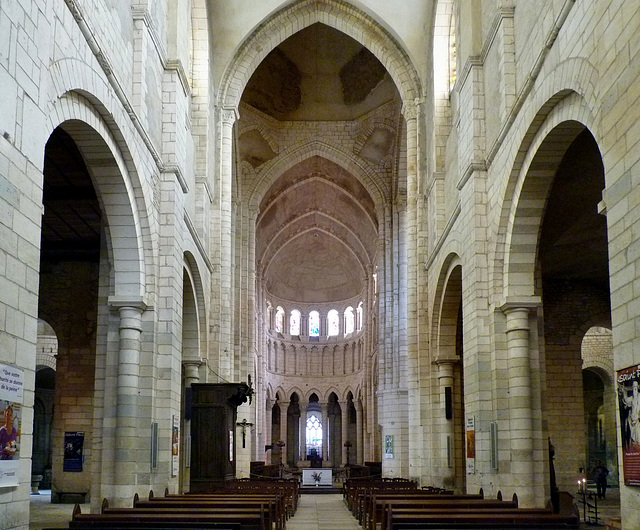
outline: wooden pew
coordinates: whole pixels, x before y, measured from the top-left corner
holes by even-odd
[[[473,513],[457,512],[456,511],[436,513],[430,511],[406,513],[399,513],[392,508],[387,523],[386,530],[433,529],[489,529],[498,528],[502,529],[541,530],[579,529],[579,517],[575,514],[533,513],[527,513],[527,509],[501,511],[484,513],[479,510]]]
[[[268,502],[263,502],[251,500],[227,499],[223,501],[215,503],[207,503],[186,505],[182,504],[164,503],[153,503],[149,506],[136,505],[134,500],[134,508],[114,507],[109,507],[107,499],[104,498],[101,509],[101,514],[125,514],[134,513],[142,515],[155,513],[202,514],[231,514],[250,515],[257,514],[263,517],[265,530],[282,530],[279,522],[274,519],[275,513],[273,509],[273,505]]]
[[[450,501],[461,501],[484,500],[483,492],[476,494],[455,494],[451,493],[443,494],[438,494],[430,493],[429,490],[411,490],[405,491],[373,490],[364,494],[362,512],[360,518],[360,522],[365,529],[375,529],[375,525],[382,520],[383,514],[383,501],[387,501],[391,502],[395,500],[402,501],[411,499],[417,503],[421,501],[434,501],[438,503],[446,503]]]
[[[143,501],[134,495],[134,507],[145,508],[165,507],[199,509],[215,508],[223,506],[240,507],[258,503],[266,506],[269,514],[266,519],[267,523],[273,523],[276,530],[284,530],[287,511],[285,507],[285,500],[283,494],[276,492],[269,494],[262,494],[246,493],[240,494],[223,490],[222,492],[215,494],[175,494],[162,497],[154,497],[150,491],[149,501]]]
[[[343,496],[347,504],[348,509],[360,520],[363,509],[364,497],[372,491],[384,490],[403,491],[417,491],[417,482],[404,479],[348,479],[343,487]]]
[[[414,508],[445,508],[449,507],[458,508],[518,508],[517,498],[511,501],[503,501],[495,499],[485,499],[479,494],[432,495],[415,495],[402,496],[382,493],[373,497],[366,515],[366,522],[363,527],[369,529],[375,529],[378,523],[383,523],[383,528],[386,521],[386,511],[391,507]]]
[[[143,529],[189,529],[210,528],[230,530],[264,530],[264,517],[260,513],[248,514],[236,514],[232,513],[218,514],[193,512],[189,513],[134,513],[136,512],[117,514],[119,513],[81,514],[80,505],[76,505],[72,515],[72,519],[69,524],[69,528],[88,530],[97,528],[124,529],[138,528]]]

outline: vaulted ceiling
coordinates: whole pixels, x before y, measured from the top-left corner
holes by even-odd
[[[374,200],[361,182],[343,166],[315,153],[276,176],[261,201],[256,229],[256,259],[265,279],[264,286],[272,295],[285,300],[310,303],[333,302],[359,296],[365,288],[365,279],[376,262],[379,221]],[[245,88],[241,102],[265,115],[261,130],[250,128],[239,136],[238,146],[239,158],[258,174],[265,163],[281,155],[265,138],[264,129],[277,122],[279,135],[282,123],[287,122],[292,129],[300,122],[349,122],[398,99],[398,93],[392,80],[380,62],[362,45],[340,32],[322,24],[315,24],[291,36],[274,49],[257,68]],[[396,136],[388,129],[377,127],[360,147],[357,155],[374,168],[381,165],[392,150]]]

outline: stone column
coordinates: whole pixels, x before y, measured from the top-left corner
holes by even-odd
[[[300,411],[299,426],[299,460],[306,460],[306,430],[307,410],[307,406],[299,402]]]
[[[453,400],[453,388],[454,378],[453,371],[456,360],[452,359],[436,360],[438,367],[438,374],[441,408],[440,413],[441,429],[441,436],[440,445],[441,449],[440,456],[439,474],[445,487],[449,487],[455,475],[455,467],[449,464],[448,446],[453,451],[454,443],[454,420],[453,416],[449,419],[446,418],[446,388],[450,388],[451,396]]]
[[[199,369],[202,363],[199,359],[197,360],[184,360],[183,363],[185,376],[184,377],[184,383],[185,389],[189,387],[194,383],[198,383],[200,378]]]
[[[141,434],[138,428],[139,411],[138,402],[142,322],[142,314],[146,307],[143,303],[118,303],[117,308],[120,316],[117,388],[115,439],[115,469],[116,499],[123,499],[130,498],[134,493],[134,486],[138,481],[136,474],[138,459],[139,441]],[[147,431],[143,433],[146,442]]]
[[[282,447],[281,462],[286,465],[287,461],[286,457],[288,444],[287,434],[288,436],[287,421],[288,420],[287,416],[289,404],[289,401],[281,401],[278,403],[280,410],[280,436],[279,440],[285,443],[285,447]]]
[[[220,111],[220,153],[219,176],[219,198],[220,202],[219,221],[220,243],[218,250],[220,266],[219,277],[219,310],[217,314],[219,321],[219,331],[218,352],[220,356],[220,375],[227,380],[233,380],[233,346],[232,342],[234,321],[232,317],[233,267],[232,258],[233,254],[232,243],[233,222],[232,215],[233,144],[233,127],[237,117],[236,109],[225,108]]]
[[[341,409],[341,436],[342,458],[342,465],[345,465],[347,461],[347,449],[344,444],[348,439],[348,429],[349,407],[349,402],[350,401],[346,400],[340,403]]]
[[[364,460],[363,457],[363,410],[362,403],[359,398],[356,402],[356,464],[362,465]]]
[[[329,461],[329,436],[328,407],[328,403],[324,402],[325,403],[320,403],[321,407],[322,421],[322,449],[323,467],[325,467]]]
[[[533,427],[533,418],[531,404],[531,387],[530,344],[529,307],[508,306],[502,310],[506,316],[506,330],[508,354],[508,373],[511,455],[510,469],[514,489],[518,494],[524,506],[531,506],[535,498]]]
[[[268,398],[266,400],[265,423],[265,445],[273,445],[272,435],[273,407],[275,400]],[[274,463],[273,461],[274,447],[269,451],[265,451],[265,463],[270,464]]]

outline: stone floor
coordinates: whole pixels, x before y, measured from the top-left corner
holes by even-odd
[[[30,512],[30,530],[40,530],[44,528],[68,528],[68,523],[71,519],[71,516],[74,506],[73,504],[51,504],[51,492],[47,490],[40,490],[40,495],[31,495]],[[88,503],[87,505],[82,505],[82,511],[88,513],[90,512]]]
[[[287,522],[287,530],[348,530],[360,528],[356,520],[347,509],[340,494],[325,494],[321,495],[305,494],[301,496],[298,509],[294,517]],[[40,530],[44,528],[67,528],[73,508],[72,504],[51,504],[50,491],[42,491],[40,495],[31,495],[31,513],[30,530]],[[598,525],[591,524],[582,526],[586,529],[604,529],[606,520],[619,516],[619,490],[615,488],[610,488],[605,499],[598,499]],[[89,514],[89,504],[82,505],[82,511]],[[583,506],[578,502],[581,518],[583,517]]]
[[[298,508],[294,517],[287,522],[287,530],[342,530],[361,529],[357,521],[348,510],[344,502],[341,494],[327,494],[321,495],[309,494],[305,494],[300,497]]]

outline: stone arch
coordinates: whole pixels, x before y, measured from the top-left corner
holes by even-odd
[[[206,290],[203,283],[196,257],[189,251],[185,251],[184,255],[186,272],[189,276],[194,291],[195,299],[195,307],[197,311],[197,318],[200,331],[199,336],[201,357],[203,352],[208,351],[207,345],[208,343],[208,333],[202,333],[202,330],[207,330],[207,298],[205,295]]]
[[[193,262],[193,257],[185,253],[185,262],[183,270],[183,299],[182,308],[183,312],[182,321],[182,345],[183,361],[188,360],[201,360],[203,350],[201,349],[202,337],[201,329],[207,329],[202,327],[203,323],[202,298],[202,286],[199,277],[196,277],[192,268]]]
[[[288,399],[290,402],[294,394],[296,394],[299,400],[303,398],[301,397],[305,397],[305,399],[309,399],[308,398],[305,394],[305,392],[300,389],[300,388],[296,386],[289,388],[287,395],[288,395]]]
[[[456,359],[456,331],[458,323],[458,316],[462,295],[462,267],[460,257],[455,254],[449,254],[445,260],[441,272],[436,289],[436,297],[434,303],[434,310],[432,336],[437,339],[435,356],[435,360]]]
[[[290,243],[299,237],[303,237],[306,233],[313,232],[323,232],[328,236],[336,240],[347,249],[347,251],[353,255],[362,268],[364,274],[366,275],[367,268],[367,264],[363,263],[361,257],[348,245],[340,238],[334,234],[326,230],[323,230],[316,227],[312,227],[297,234],[286,243]],[[263,263],[263,274],[267,274],[270,265],[274,258],[287,246],[283,244],[269,259],[269,260]],[[285,306],[285,311],[288,311]]]
[[[494,206],[501,211],[497,231],[495,253],[490,258],[489,270],[490,280],[494,282],[496,292],[501,292],[506,284],[503,275],[505,271],[507,227],[518,181],[524,177],[522,170],[526,160],[536,152],[534,142],[539,142],[541,129],[551,130],[550,121],[558,125],[561,121],[576,120],[588,128],[600,146],[597,123],[595,119],[599,105],[596,90],[599,80],[599,73],[589,62],[581,58],[571,58],[557,64],[554,69],[537,79],[536,84],[538,90],[532,91],[533,96],[525,103],[509,130],[513,139],[510,144],[496,156],[501,158],[497,165],[505,164],[511,167],[509,175],[498,194],[502,199],[502,203]],[[497,161],[491,151],[487,162],[493,166]],[[603,156],[603,164],[607,167],[606,156]]]
[[[330,386],[324,393],[323,398],[323,402],[328,402],[329,399],[332,393],[336,395],[336,398],[339,398],[340,394],[339,390],[334,386]]]
[[[535,296],[535,269],[539,235],[547,198],[557,169],[566,151],[573,141],[586,127],[584,123],[575,118],[584,117],[584,106],[580,106],[580,97],[573,93],[555,104],[555,98],[548,100],[553,107],[546,117],[543,113],[538,116],[543,123],[531,124],[531,137],[527,137],[523,152],[517,158],[510,176],[501,216],[497,241],[496,262],[497,286],[502,282],[503,296]]]
[[[315,23],[320,22],[344,33],[359,42],[375,55],[387,70],[396,85],[403,101],[413,102],[422,96],[422,90],[418,74],[407,53],[392,35],[375,20],[354,6],[342,1],[330,0],[302,0],[280,10],[261,23],[253,33],[243,42],[223,75],[218,96],[218,106],[237,110],[243,90],[255,69],[274,48],[293,34]]]
[[[76,118],[87,121],[86,117],[73,114],[79,110],[70,109],[70,98],[78,98],[83,106],[87,106],[89,113],[96,116],[109,133],[102,133],[103,138],[116,147],[112,147],[112,152],[119,151],[128,169],[128,175],[135,190],[138,210],[146,216],[141,217],[143,234],[148,245],[147,258],[147,277],[153,278],[153,265],[152,256],[157,254],[157,244],[153,238],[149,237],[150,231],[149,227],[155,223],[155,210],[153,203],[158,184],[157,172],[165,170],[156,148],[149,144],[144,145],[132,124],[133,117],[127,112],[127,107],[116,95],[113,89],[101,75],[88,64],[69,58],[63,58],[52,64],[48,71],[55,94],[50,99],[47,120],[48,127],[45,133],[47,137],[63,121]],[[147,168],[147,173],[152,178],[145,179],[139,171],[143,166]],[[97,124],[86,122],[98,130]]]
[[[151,245],[149,220],[144,210],[140,212],[140,206],[146,207],[140,181],[131,177],[136,174],[131,152],[121,150],[121,144],[116,141],[107,125],[90,102],[77,93],[68,93],[57,101],[55,111],[49,115],[48,126],[51,131],[60,127],[71,136],[83,156],[107,222],[108,251],[111,255],[114,271],[114,286],[111,294],[117,299],[129,300],[144,299],[153,271],[152,252],[145,252]]]
[[[383,217],[384,206],[391,197],[387,186],[376,172],[369,166],[367,162],[352,154],[342,151],[336,147],[317,140],[313,140],[293,147],[281,153],[275,158],[264,164],[264,167],[256,177],[254,186],[247,193],[251,210],[257,212],[261,202],[271,186],[283,173],[305,160],[314,156],[322,157],[340,166],[356,178],[365,188],[374,202],[379,222]]]

